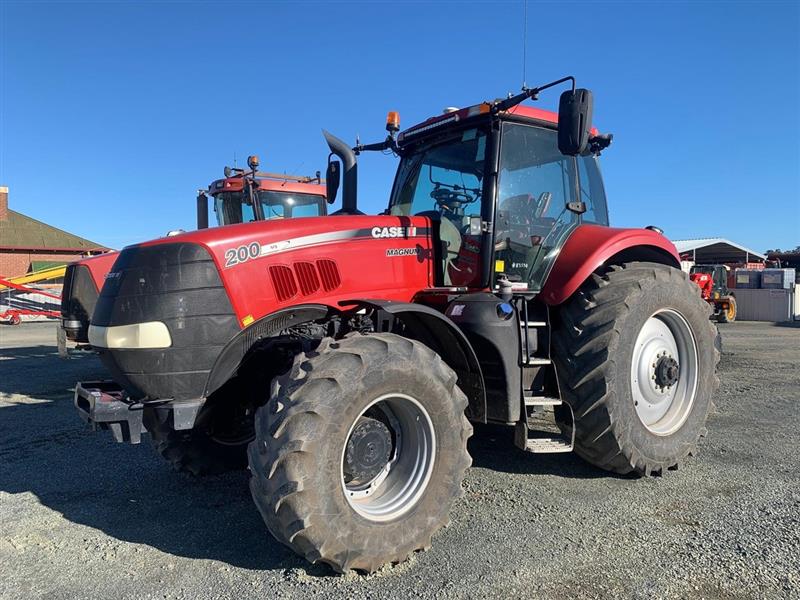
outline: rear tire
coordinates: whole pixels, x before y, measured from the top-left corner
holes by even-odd
[[[256,413],[256,438],[249,447],[250,489],[269,530],[278,540],[313,563],[325,562],[339,572],[355,569],[371,572],[388,563],[402,562],[414,551],[430,547],[432,535],[449,521],[448,514],[454,500],[463,494],[461,484],[466,468],[472,463],[465,445],[473,429],[464,415],[468,400],[456,384],[456,375],[432,350],[418,342],[388,333],[352,334],[338,341],[326,337],[315,351],[298,355],[290,371],[273,382],[270,401]],[[391,460],[362,480],[367,483],[358,488],[345,474],[356,424],[363,422],[364,412],[383,407],[387,432],[391,429]],[[376,413],[370,412],[365,436],[385,428],[375,424]]]
[[[635,262],[612,267],[604,273],[593,275],[561,309],[559,326],[553,335],[554,357],[563,397],[573,408],[576,453],[595,466],[621,474],[633,472],[648,475],[676,467],[680,461],[696,451],[697,441],[705,432],[705,423],[712,406],[712,396],[719,383],[716,374],[719,353],[715,346],[716,330],[709,320],[710,306],[700,298],[695,287],[682,271],[660,264]],[[558,422],[565,434],[571,435],[569,421]]]

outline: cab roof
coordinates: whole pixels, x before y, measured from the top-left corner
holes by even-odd
[[[326,185],[319,183],[306,183],[274,179],[261,178],[257,178],[260,191],[273,191],[289,193],[298,193],[316,195],[324,197],[326,193]],[[244,179],[240,176],[225,178],[213,181],[208,188],[210,194],[216,194],[224,191],[229,192],[242,191]]]
[[[482,114],[488,114],[491,110],[491,104],[487,102],[479,104],[434,116],[404,131],[398,136],[398,140],[401,144],[407,137],[417,135],[447,123],[456,122]],[[535,107],[519,104],[502,113],[506,115],[512,115],[533,121],[551,128],[556,129],[558,124],[558,113],[556,112]],[[591,134],[595,136],[598,132],[596,128],[592,127]]]

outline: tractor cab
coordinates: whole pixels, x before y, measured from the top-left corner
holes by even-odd
[[[588,145],[576,155],[565,155],[558,148],[558,114],[519,105],[493,116],[490,104],[481,104],[431,119],[400,134],[398,144],[401,159],[389,204],[389,214],[400,216],[426,215],[437,223],[441,247],[437,269],[437,285],[476,288],[494,286],[499,278],[506,278],[516,289],[540,291],[552,265],[567,237],[582,223],[608,225],[606,199],[597,158],[600,149],[596,144]]]
[[[728,278],[729,267],[722,265],[693,265],[690,271],[690,278],[700,285],[704,299],[717,298],[730,294],[727,282]]]
[[[323,216],[327,215],[325,187],[318,171],[314,177],[258,172],[258,157],[248,157],[249,171],[225,167],[225,178],[213,181],[209,186],[207,194],[212,196],[214,209],[220,226],[264,220]],[[207,210],[206,192],[202,191],[198,199],[198,223],[202,212]]]

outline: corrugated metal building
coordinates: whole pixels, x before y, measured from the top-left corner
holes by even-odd
[[[754,262],[763,263],[766,259],[765,255],[724,238],[698,238],[700,239],[672,240],[682,260],[695,262],[697,264],[731,264],[741,265]]]

